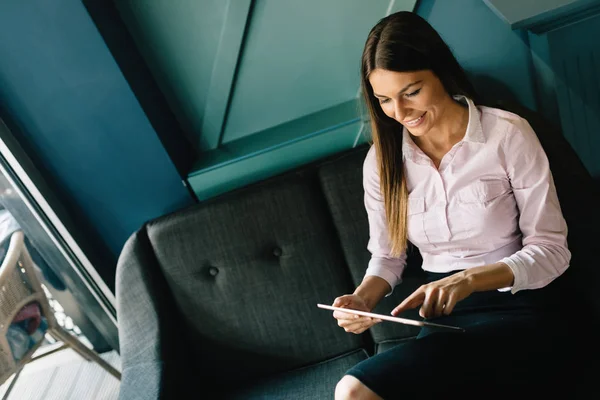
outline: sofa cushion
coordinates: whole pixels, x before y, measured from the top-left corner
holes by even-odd
[[[366,350],[358,350],[318,364],[306,367],[286,373],[276,375],[252,385],[235,391],[223,397],[232,400],[277,400],[281,399],[292,400],[318,400],[334,399],[334,393],[336,384],[343,376],[346,371],[359,362],[367,358]]]
[[[280,177],[161,218],[148,224],[148,234],[160,265],[184,320],[178,328],[187,334],[188,345],[204,377],[215,380],[221,377],[228,383],[231,376],[240,381],[275,372],[284,371],[330,358],[363,346],[360,337],[347,334],[337,326],[330,313],[316,307],[317,303],[331,303],[336,296],[352,289],[351,281],[324,201],[317,182],[294,173]]]
[[[343,250],[355,286],[360,284],[364,276],[370,257],[367,247],[369,236],[368,220],[364,204],[364,191],[362,183],[362,166],[368,150],[368,146],[364,146],[353,151],[348,152],[322,165],[319,171],[320,180]],[[387,314],[405,298],[424,283],[425,275],[421,268],[422,259],[416,247],[410,246],[406,269],[403,275],[403,281],[394,290],[392,295],[383,299],[373,311],[380,313]],[[394,339],[399,339],[416,336],[421,328],[408,325],[386,322],[373,326],[370,331],[376,342]],[[421,319],[418,315],[418,310],[408,310],[400,316],[407,318]]]

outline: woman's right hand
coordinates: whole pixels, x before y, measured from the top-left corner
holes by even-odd
[[[346,313],[335,310],[332,316],[338,321],[338,325],[343,328],[347,332],[358,334],[362,333],[374,325],[383,321],[382,320],[375,318]],[[337,307],[354,309],[356,310],[370,312],[370,310],[360,296],[354,294],[341,296],[335,299],[332,306]]]

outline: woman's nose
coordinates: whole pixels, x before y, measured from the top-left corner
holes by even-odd
[[[394,104],[394,116],[397,122],[402,123],[404,119],[406,116],[406,110],[402,101],[395,101]]]

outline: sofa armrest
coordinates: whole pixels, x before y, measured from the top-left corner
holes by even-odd
[[[177,325],[177,317],[178,313],[163,275],[159,267],[144,227],[129,238],[122,251],[118,261],[116,277],[116,290],[117,310],[122,376],[120,399],[145,399],[143,400],[170,398],[178,386],[177,379],[183,371],[177,371],[177,355],[181,354],[176,347],[178,342],[174,337],[174,330]]]

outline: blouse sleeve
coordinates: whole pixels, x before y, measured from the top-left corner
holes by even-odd
[[[402,273],[406,265],[406,254],[404,253],[399,257],[394,257],[390,256],[391,249],[386,220],[384,202],[380,191],[379,176],[376,155],[374,147],[371,148],[366,157],[363,167],[364,202],[368,217],[369,227],[369,240],[367,248],[371,254],[371,258],[368,265],[365,276],[377,276],[382,278],[390,284],[391,290],[386,296],[388,296],[392,293],[395,286],[401,282]]]
[[[519,212],[519,225],[522,235],[523,248],[514,254],[499,261],[508,265],[514,275],[513,293],[525,289],[534,289],[544,287],[560,275],[568,268],[571,256],[567,246],[567,226],[562,214],[547,157],[534,131],[526,120],[521,119],[508,131],[503,146],[506,167]]]

